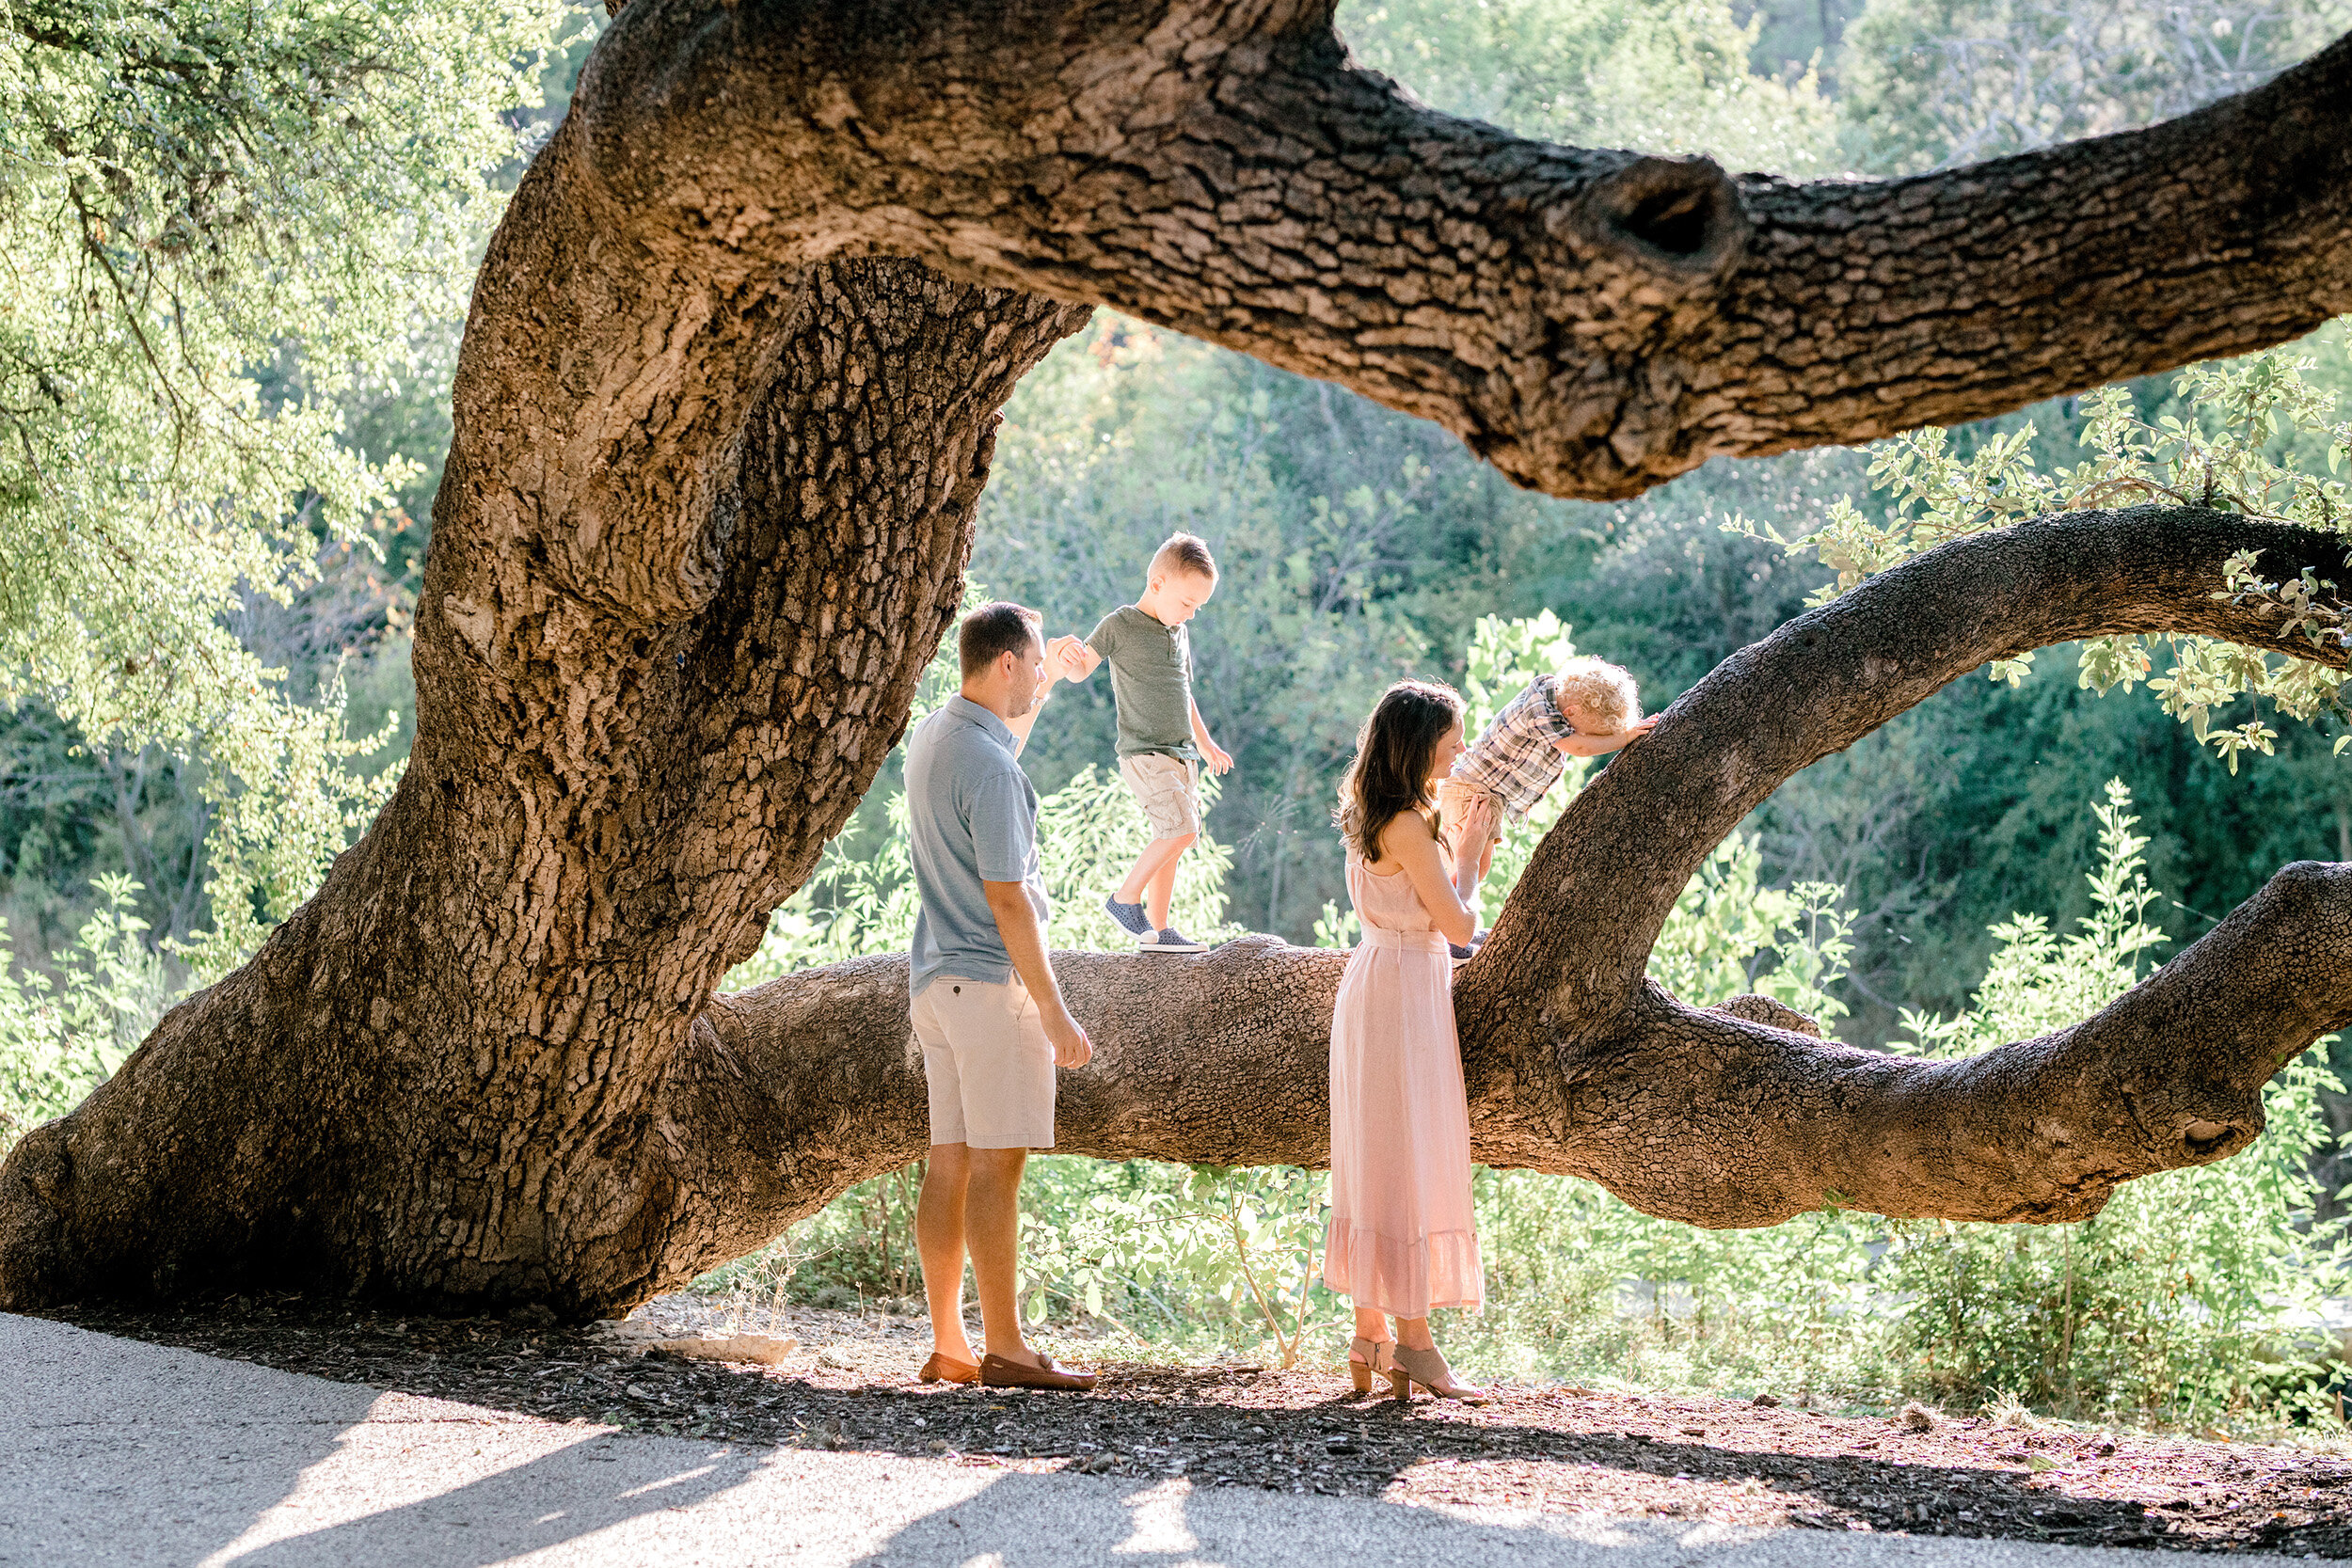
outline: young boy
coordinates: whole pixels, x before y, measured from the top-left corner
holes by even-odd
[[[1201,831],[1197,775],[1201,758],[1220,776],[1232,768],[1232,758],[1213,741],[1190,693],[1191,657],[1185,625],[1215,592],[1218,572],[1205,544],[1196,536],[1177,532],[1157,547],[1148,567],[1146,590],[1134,604],[1105,615],[1082,645],[1072,639],[1059,644],[1068,679],[1084,681],[1102,664],[1109,663],[1117,717],[1117,748],[1120,775],[1136,797],[1153,835],[1124,881],[1104,904],[1115,921],[1136,937],[1138,952],[1191,954],[1204,949],[1171,926],[1169,909],[1179,860]]]
[[[1471,794],[1484,794],[1497,804],[1479,851],[1479,879],[1488,873],[1505,811],[1522,818],[1565,771],[1564,756],[1594,757],[1618,750],[1650,731],[1658,720],[1641,717],[1636,685],[1627,670],[1594,657],[1577,657],[1554,674],[1538,676],[1507,704],[1473,742],[1455,758],[1450,777],[1440,782],[1438,799],[1441,824],[1456,821]],[[1470,947],[1453,946],[1454,958],[1469,958]]]

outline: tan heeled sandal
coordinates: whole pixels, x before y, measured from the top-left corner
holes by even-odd
[[[1370,1391],[1373,1375],[1376,1372],[1388,1378],[1395,1394],[1401,1398],[1406,1395],[1406,1374],[1396,1370],[1394,1353],[1397,1347],[1390,1340],[1375,1341],[1358,1337],[1352,1339],[1347,1366],[1355,1391],[1361,1395]]]
[[[1398,1370],[1391,1373],[1399,1399],[1409,1399],[1409,1386],[1416,1384],[1437,1397],[1475,1404],[1487,1403],[1492,1394],[1486,1388],[1457,1382],[1442,1353],[1434,1348],[1422,1350],[1399,1345],[1394,1347],[1392,1359]]]

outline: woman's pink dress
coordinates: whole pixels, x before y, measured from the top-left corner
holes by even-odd
[[[1467,1103],[1451,995],[1452,966],[1446,942],[1403,871],[1375,876],[1352,849],[1345,863],[1349,892],[1364,930],[1340,985],[1331,1035],[1331,1212],[1323,1274],[1326,1285],[1360,1307],[1408,1319],[1425,1317],[1435,1307],[1477,1307],[1483,1301],[1483,1272],[1472,1205]]]

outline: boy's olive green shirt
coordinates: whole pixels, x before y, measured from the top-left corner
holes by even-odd
[[[1108,664],[1117,716],[1116,754],[1121,758],[1143,753],[1162,753],[1190,762],[1200,759],[1190,728],[1190,655],[1186,627],[1168,626],[1131,604],[1105,615],[1088,638],[1088,645]]]

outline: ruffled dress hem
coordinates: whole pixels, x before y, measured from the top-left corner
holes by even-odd
[[[1483,1307],[1483,1266],[1477,1235],[1471,1230],[1444,1231],[1411,1242],[1385,1236],[1369,1227],[1346,1225],[1335,1217],[1327,1230],[1323,1276],[1326,1288],[1349,1298],[1353,1306],[1404,1318],[1424,1318],[1434,1309]]]

